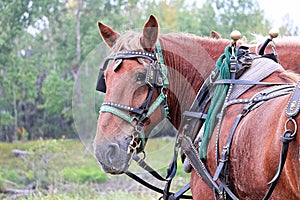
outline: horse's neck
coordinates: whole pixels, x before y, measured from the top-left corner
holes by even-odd
[[[295,72],[299,73],[300,61],[300,38],[298,37],[284,37],[282,38],[278,38],[274,39],[274,41],[279,59],[280,62],[285,69],[294,71]],[[265,53],[272,53],[273,51],[271,47],[271,45],[270,45],[266,48]],[[260,49],[261,44],[256,47]],[[254,48],[252,48],[252,51],[255,52]],[[255,50],[258,51],[258,49]]]
[[[300,61],[300,41],[299,39],[293,43],[288,43],[290,42],[282,43],[278,42],[278,45],[276,42],[276,47],[279,58],[280,61],[284,68],[287,69],[292,70],[298,73],[299,73]]]
[[[199,89],[204,81],[215,67],[215,62],[219,56],[223,53],[224,48],[227,44],[227,41],[208,39],[210,38],[201,38],[194,36],[183,35],[177,34],[179,35],[165,35],[160,38],[163,46],[163,49],[165,62],[168,67],[168,76],[170,84],[169,86],[168,103],[170,105],[170,115],[172,124],[177,128],[180,124],[182,113],[190,107]]]

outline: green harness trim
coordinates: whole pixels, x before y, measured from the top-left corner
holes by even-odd
[[[106,112],[111,113],[116,116],[117,116],[122,119],[129,123],[131,123],[136,120],[138,121],[140,119],[136,117],[133,117],[129,115],[125,112],[117,108],[110,106],[106,105],[102,105],[99,112]],[[162,93],[160,93],[160,94],[152,104],[149,109],[146,115],[146,117],[150,117],[153,113],[160,105],[165,100],[166,96]]]
[[[167,68],[164,63],[164,59],[163,57],[161,45],[159,40],[157,40],[156,47],[158,64],[159,62],[162,69],[163,77],[163,88],[167,88],[165,87],[170,84],[169,83],[167,76],[168,71]]]
[[[157,63],[158,61],[160,68],[161,66],[161,72],[163,76],[162,75],[163,80],[163,84],[162,88],[163,90],[166,89],[167,85],[169,85],[168,77],[168,72],[167,68],[164,63],[164,59],[163,57],[161,45],[159,40],[157,40],[156,47]],[[164,106],[164,117],[167,117],[169,114],[169,108],[168,106]],[[164,93],[163,95],[163,100],[160,100],[160,104],[164,102],[165,101],[167,96]],[[161,98],[163,92],[161,92],[158,98],[162,99]],[[159,106],[158,104],[157,107]],[[157,102],[157,99],[156,100]]]
[[[206,160],[208,143],[212,135],[214,129],[217,122],[217,115],[220,111],[223,105],[226,96],[228,91],[229,85],[227,84],[223,84],[221,85],[217,85],[209,107],[205,124],[203,136],[199,150],[199,155],[201,160]],[[227,46],[224,51],[224,55],[223,53],[219,58],[216,63],[216,67],[219,71],[219,79],[230,79],[230,58],[232,57],[231,53],[232,51],[231,46]],[[235,49],[235,56],[237,56],[237,52]]]
[[[146,115],[146,117],[150,117],[151,114],[163,103],[166,97],[165,94],[161,93],[160,93],[158,97],[156,99],[152,104],[149,109]],[[165,114],[166,116],[166,113]]]
[[[129,115],[123,111],[117,108],[110,106],[106,105],[102,105],[100,109],[99,113],[104,112],[112,113],[113,115],[117,116],[122,119],[131,124],[134,120],[139,120],[135,117],[133,117]]]

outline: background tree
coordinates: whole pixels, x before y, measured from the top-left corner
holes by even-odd
[[[234,30],[238,30],[244,35],[248,38],[251,38],[253,33],[260,33],[267,34],[270,28],[270,22],[264,18],[264,13],[262,9],[260,9],[257,1],[249,0],[207,0],[207,2],[215,8],[217,15],[217,21],[218,27],[215,29],[223,35],[229,37],[231,32]]]
[[[97,21],[102,21],[120,32],[131,29],[139,29],[151,13],[156,15],[159,20],[161,28],[161,33],[176,31],[191,33],[201,36],[209,36],[210,30],[216,30],[225,38],[229,38],[231,31],[237,29],[244,35],[251,39],[252,33],[266,34],[270,28],[270,22],[264,18],[264,13],[259,7],[256,1],[244,0],[206,0],[201,4],[197,1],[171,0],[89,0],[64,0],[50,1],[42,0],[38,1],[26,0],[2,0],[0,4],[0,140],[12,141],[17,139],[26,138],[30,140],[40,137],[59,138],[63,136],[72,137],[77,137],[74,127],[74,121],[72,113],[72,93],[75,81],[79,81],[79,68],[92,50],[102,42],[97,25]],[[293,26],[293,22],[287,17],[286,22],[280,29],[282,34],[289,35],[298,35],[298,29]],[[83,88],[75,87],[77,96],[81,98],[95,98],[81,96]]]
[[[295,36],[299,35],[299,27],[295,26],[294,27],[294,23],[293,20],[291,20],[289,15],[288,14],[286,15],[282,18],[282,21],[286,22],[286,23],[280,26],[279,31],[281,35],[290,36]]]

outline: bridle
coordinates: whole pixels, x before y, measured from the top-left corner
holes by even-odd
[[[99,73],[98,79],[97,90],[106,93],[106,86],[104,76],[104,70],[106,70],[109,65],[110,60],[114,62],[113,70],[116,71],[120,67],[123,60],[130,59],[136,59],[141,58],[147,60],[147,70],[146,75],[145,82],[148,87],[148,93],[147,97],[143,103],[139,107],[135,107],[128,105],[121,104],[117,102],[103,102],[101,107],[99,113],[110,113],[122,119],[130,124],[134,127],[134,131],[132,135],[132,139],[128,147],[128,153],[137,153],[143,151],[146,144],[147,139],[144,134],[143,129],[144,124],[154,112],[157,108],[161,106],[165,118],[168,114],[168,108],[167,101],[166,88],[169,82],[167,76],[167,69],[164,63],[161,47],[159,41],[158,41],[155,48],[154,53],[136,50],[128,50],[120,51],[106,59],[102,68]],[[155,91],[157,91],[158,95],[154,101],[154,98]]]
[[[178,146],[174,151],[174,155],[167,171],[166,179],[164,178],[144,161],[145,155],[144,149],[147,139],[143,131],[144,124],[154,112],[157,108],[161,107],[164,117],[168,117],[169,109],[167,103],[166,89],[169,82],[167,76],[168,71],[165,65],[161,46],[158,39],[153,53],[139,50],[128,50],[120,51],[113,55],[106,58],[102,68],[100,68],[96,89],[101,92],[106,93],[106,85],[104,75],[104,71],[108,68],[111,61],[115,62],[112,70],[116,71],[120,66],[123,60],[130,59],[139,59],[139,58],[147,60],[147,69],[145,82],[148,87],[148,93],[147,97],[141,105],[140,107],[135,107],[128,105],[121,104],[117,102],[103,102],[101,107],[99,113],[110,113],[122,119],[130,124],[134,127],[134,132],[127,150],[132,155],[132,159],[136,161],[138,165],[144,169],[159,181],[165,181],[166,183],[165,188],[162,190],[138,177],[138,176],[128,171],[125,172],[126,175],[145,186],[154,191],[163,194],[163,199],[170,197],[176,199],[180,198],[191,199],[192,197],[188,195],[184,195],[185,192],[190,189],[190,184],[185,185],[182,189],[175,193],[169,192],[171,183],[176,173],[177,167]],[[144,154],[144,158],[140,158],[137,154],[142,151]],[[158,96],[154,99],[155,90],[157,92]]]

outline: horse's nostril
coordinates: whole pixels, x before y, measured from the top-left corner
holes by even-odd
[[[120,152],[120,148],[118,144],[112,143],[114,144],[111,144],[109,145],[105,155],[107,159],[110,162],[108,163],[113,163],[117,160],[118,160]]]

